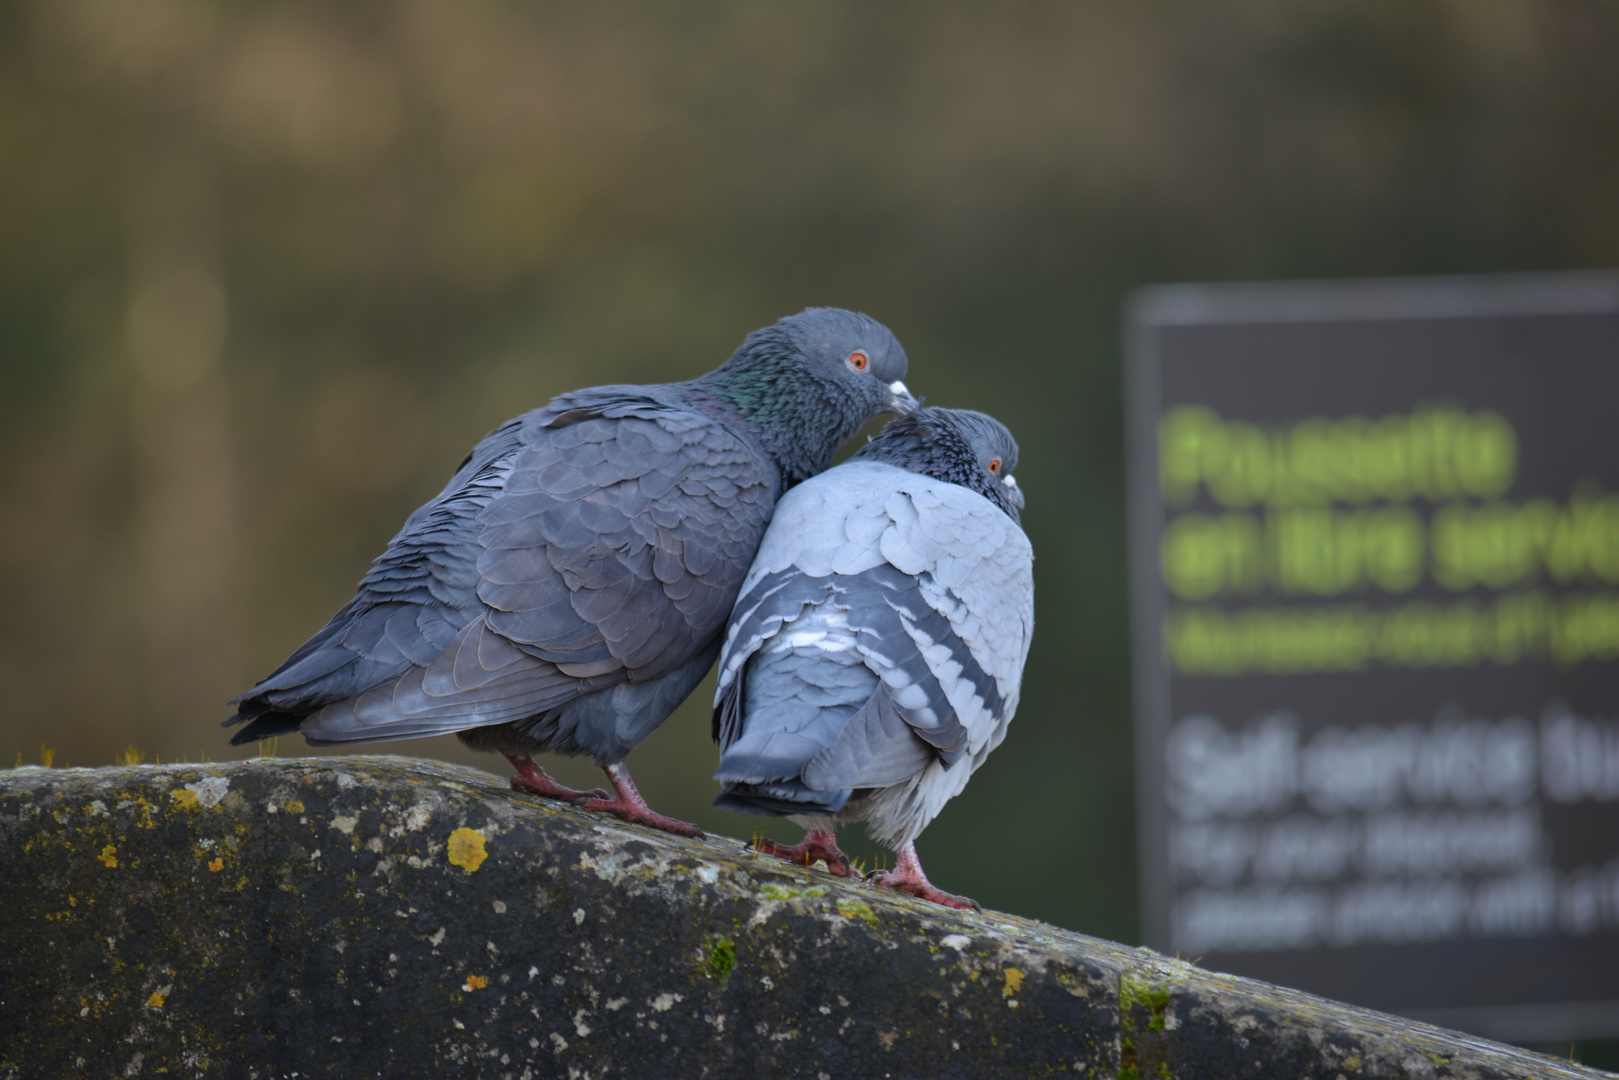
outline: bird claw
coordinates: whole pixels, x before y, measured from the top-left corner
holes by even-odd
[[[894,871],[874,870],[865,876],[866,883],[876,887],[887,888],[902,892],[917,898],[961,910],[982,911],[981,905],[975,900],[939,889],[925,880],[918,881],[914,877],[904,876]]]
[[[794,864],[807,867],[817,862],[823,862],[828,872],[839,877],[852,878],[856,875],[849,859],[833,844],[825,844],[807,839],[795,845],[784,845],[766,837],[757,837],[747,845],[753,851],[785,860]]]
[[[604,793],[599,793],[601,797],[585,798],[575,804],[579,809],[608,814],[629,823],[639,824],[673,834],[698,839],[706,839],[706,834],[694,825],[661,815],[623,799],[608,798]]]
[[[608,793],[600,789],[581,791],[569,788],[557,782],[542,770],[535,769],[532,774],[518,774],[510,778],[510,785],[513,790],[526,792],[574,804],[593,798],[608,799]]]

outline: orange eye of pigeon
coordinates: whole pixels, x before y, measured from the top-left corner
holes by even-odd
[[[998,474],[1001,467],[1001,459],[997,457],[992,459],[988,464],[989,471],[993,474]]]
[[[859,351],[855,351],[848,357],[848,363],[853,370],[858,371],[864,371],[868,366],[869,361],[867,355],[863,352]]]

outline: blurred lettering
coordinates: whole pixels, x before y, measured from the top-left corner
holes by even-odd
[[[1541,721],[1541,772],[1545,795],[1559,804],[1589,801],[1607,802],[1619,799],[1619,719],[1579,717],[1560,700],[1547,707]]]
[[[1526,660],[1545,660],[1561,666],[1619,658],[1619,593],[1607,591],[1556,596],[1536,590],[1504,595],[1486,603],[1468,598],[1449,602],[1411,601],[1382,611],[1363,604],[1251,607],[1233,612],[1211,605],[1172,606],[1164,623],[1168,660],[1176,674],[1230,676],[1257,672],[1275,674],[1364,670],[1374,664],[1411,669],[1468,667],[1485,664],[1510,665]]]
[[[1619,585],[1619,495],[1606,495],[1593,483],[1584,483],[1565,504],[1544,498],[1524,502],[1446,502],[1427,521],[1406,505],[1344,511],[1328,507],[1271,508],[1262,514],[1235,511],[1222,514],[1180,513],[1166,524],[1159,557],[1165,583],[1176,598],[1194,602],[1222,596],[1252,596],[1266,590],[1281,596],[1334,596],[1374,588],[1386,593],[1407,593],[1428,574],[1444,590],[1505,590],[1533,583]]]
[[[1235,730],[1206,714],[1188,715],[1173,726],[1166,745],[1173,821],[1168,852],[1172,879],[1181,891],[1172,916],[1175,947],[1189,953],[1423,942],[1469,937],[1506,938],[1619,929],[1619,862],[1559,871],[1536,796],[1559,802],[1619,799],[1619,719],[1582,717],[1557,700],[1544,708],[1538,726],[1521,717],[1486,718],[1448,704],[1425,723],[1326,725],[1308,733],[1299,717],[1286,713],[1266,714]]]
[[[1354,416],[1339,419],[1309,418],[1285,427],[1267,428],[1239,421],[1226,421],[1209,408],[1189,404],[1169,410],[1160,421],[1161,492],[1171,506],[1187,507],[1203,489],[1221,506],[1239,509],[1262,503],[1278,506],[1403,502],[1411,499],[1494,498],[1509,489],[1517,468],[1518,440],[1509,421],[1488,409],[1469,413],[1451,405],[1376,419]]]

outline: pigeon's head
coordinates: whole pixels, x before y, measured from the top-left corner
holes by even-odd
[[[1018,445],[1007,428],[994,418],[977,411],[940,408],[921,408],[893,419],[854,458],[880,461],[969,488],[991,501],[1018,522],[1025,498],[1013,475],[1018,456]]]
[[[811,308],[750,334],[730,360],[704,380],[723,403],[757,427],[788,481],[797,482],[829,467],[833,451],[873,417],[892,412],[904,413],[920,407],[903,382],[907,367],[905,351],[889,329],[866,315],[838,308]]]
[[[854,424],[854,430],[873,417],[888,412],[906,413],[920,405],[902,382],[907,370],[907,355],[889,328],[863,314],[836,308],[810,308],[799,314],[782,319],[777,324],[793,342],[805,369],[821,386],[827,404]]]

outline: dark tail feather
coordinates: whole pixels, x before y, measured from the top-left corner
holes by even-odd
[[[716,704],[712,713],[711,735],[714,741],[722,747],[722,752],[742,736],[744,685],[747,669],[745,664],[735,675],[733,682],[728,686],[724,695]]]
[[[740,812],[768,816],[813,815],[833,815],[842,809],[851,795],[851,790],[826,792],[812,791],[796,781],[758,784],[726,784],[721,794],[713,802],[713,806]]]
[[[229,704],[238,704],[238,710],[236,714],[220,722],[222,727],[230,727],[253,720],[273,710],[273,706],[262,700],[246,701],[249,695],[245,694],[240,697],[232,700]]]
[[[222,726],[228,727],[248,721],[247,726],[232,736],[229,743],[234,746],[250,743],[272,737],[297,731],[308,713],[271,712],[261,708],[251,712],[244,708],[242,712],[222,722]]]

